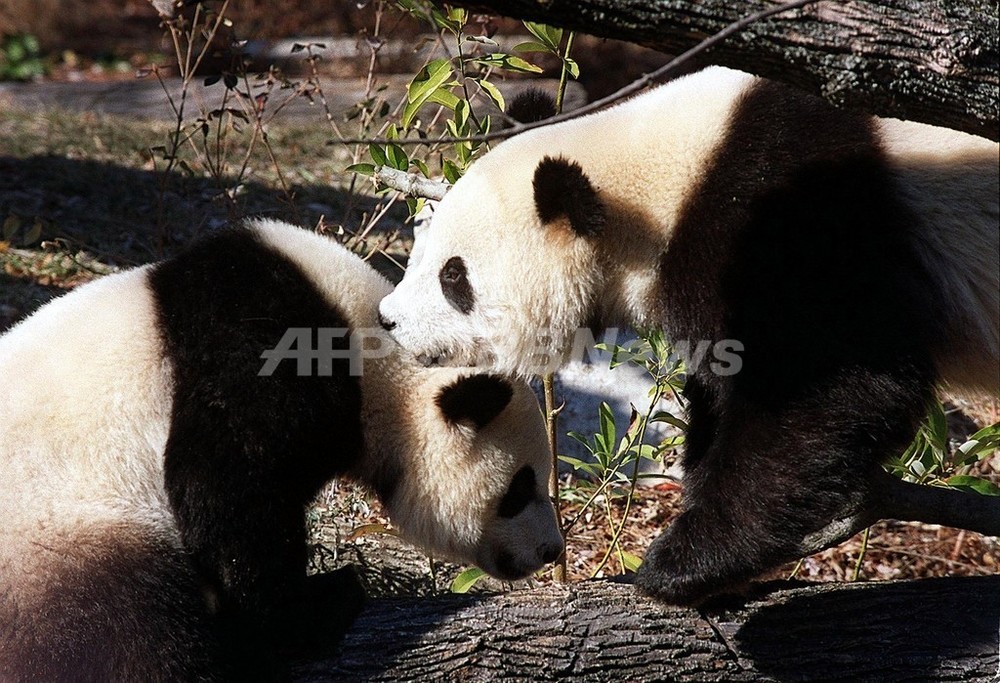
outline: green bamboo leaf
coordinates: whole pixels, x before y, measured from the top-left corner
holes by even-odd
[[[484,80],[480,81],[480,85],[493,102],[501,111],[505,111],[506,107],[503,96],[497,87],[493,84]]]
[[[453,111],[455,110],[461,100],[445,87],[441,87],[436,90],[428,97],[427,102],[441,105]],[[452,85],[448,83],[448,88]]]
[[[468,102],[464,100],[460,100],[454,110],[455,115],[453,121],[448,123],[452,123],[453,127],[451,131],[455,137],[464,135],[469,131],[467,126],[469,118],[470,107]]]
[[[31,227],[27,232],[22,243],[26,246],[29,246],[34,244],[40,240],[42,232],[42,224],[40,220],[36,218]]]
[[[953,488],[975,492],[983,495],[994,496],[1000,496],[1000,487],[986,479],[969,475],[956,475],[943,480],[944,483]]]
[[[417,103],[415,102],[407,102],[403,110],[401,117],[401,125],[405,128],[409,128],[413,120],[424,102]]]
[[[616,442],[616,428],[614,415],[610,405],[606,402],[601,402],[599,409],[599,418],[601,435],[604,441],[605,447],[608,448]]]
[[[452,18],[454,10],[450,10],[447,15],[434,8],[431,13],[431,20],[441,29],[446,30],[454,34],[458,34],[461,30],[464,19],[464,14],[458,15],[463,17],[462,21]],[[460,12],[463,10],[457,10]]]
[[[580,71],[578,63],[574,60],[566,57],[563,61],[565,65],[568,74],[575,80],[579,78]]]
[[[948,434],[947,419],[940,401],[934,401],[931,407],[930,414],[928,418],[928,427],[932,445],[942,452],[946,452],[948,447]]]
[[[21,220],[16,214],[9,214],[4,221],[2,228],[3,236],[3,240],[8,242],[12,241],[13,237],[21,227]]]
[[[427,165],[423,160],[419,159],[411,159],[410,163],[418,169],[423,176],[429,178],[431,174]]]
[[[451,592],[458,594],[465,594],[481,579],[486,576],[485,572],[477,567],[470,567],[458,574],[452,583],[451,588]]]
[[[388,161],[384,150],[380,146],[373,144],[369,144],[369,153],[375,165],[380,166],[388,165]]]
[[[513,46],[512,51],[517,52],[538,52],[549,53],[551,52],[551,48],[544,44],[532,41],[527,41]]]
[[[683,419],[679,418],[668,412],[664,411],[661,411],[654,414],[649,420],[651,423],[658,422],[662,422],[686,431],[688,427],[687,423]]]
[[[433,92],[451,79],[452,75],[451,62],[447,57],[431,61],[416,74],[407,87],[407,101],[412,102],[422,102]]]
[[[485,66],[509,71],[525,73],[542,73],[543,70],[539,67],[530,63],[525,60],[515,56],[498,53],[479,58],[474,61]]]
[[[540,23],[524,21],[523,24],[529,32],[533,36],[546,46],[550,52],[557,52],[562,38],[562,29],[550,26]]]
[[[376,168],[374,164],[364,163],[359,163],[348,166],[344,171],[366,176],[373,176]]]
[[[388,144],[386,147],[386,154],[388,163],[392,168],[403,171],[408,170],[409,164],[409,159],[402,147],[394,144]]]
[[[626,551],[622,551],[621,555],[624,565],[625,570],[629,572],[637,572],[642,562],[642,558]]]
[[[449,159],[445,159],[442,163],[442,173],[447,181],[451,184],[455,183],[462,177],[462,171],[454,162]]]
[[[452,73],[450,59],[442,58],[430,62],[416,75],[407,88],[407,106],[404,112],[402,123],[404,127],[408,127],[410,122],[417,112],[431,96],[438,89],[451,79]]]
[[[567,432],[567,436],[573,439],[587,448],[588,451],[593,452],[593,447],[588,439],[583,435],[578,432],[574,431]]]

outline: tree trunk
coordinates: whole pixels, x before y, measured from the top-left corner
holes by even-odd
[[[998,100],[1000,96],[1000,59],[997,4],[986,0],[848,0],[837,2],[826,0],[758,22],[711,50],[702,61],[725,65],[792,84],[819,95],[838,106],[856,108],[884,116],[915,120],[966,131],[998,141]],[[459,0],[452,3],[487,9],[503,15],[547,23],[590,34],[633,42],[676,55],[744,16],[776,5],[772,2],[754,0]]]
[[[664,606],[637,594],[631,586],[601,581],[554,585],[497,595],[383,599],[371,601],[344,640],[338,658],[301,665],[298,681],[364,680],[491,681],[751,681],[766,677],[779,680],[995,681],[1000,663],[1000,576],[882,583],[826,584],[792,588],[787,583],[758,586],[758,595],[747,603],[696,610]]]

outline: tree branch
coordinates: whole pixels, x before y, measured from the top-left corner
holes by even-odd
[[[798,557],[803,557],[838,544],[882,519],[894,519],[902,521],[916,521],[964,529],[990,536],[1000,536],[1000,497],[990,496],[933,486],[908,483],[880,469],[865,498],[861,496],[847,509],[827,526],[804,539],[797,550]]]
[[[422,198],[439,201],[444,198],[445,194],[450,187],[449,183],[431,180],[420,175],[399,170],[384,166],[377,166],[374,175],[376,183],[395,190],[409,197]]]
[[[838,106],[861,109],[878,115],[909,119],[962,130],[996,140],[1000,139],[1000,44],[997,4],[983,0],[845,0],[841,2],[819,2],[800,11],[763,20],[712,50],[710,61],[796,85],[821,96]],[[485,8],[503,15],[552,24],[595,35],[633,42],[676,55],[745,16],[775,6],[765,0],[616,0],[457,0],[456,4]]]

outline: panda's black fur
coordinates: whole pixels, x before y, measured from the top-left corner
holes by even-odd
[[[555,99],[547,92],[541,89],[533,87],[527,87],[511,99],[506,109],[506,113],[510,118],[519,123],[531,123],[541,121],[556,115]]]
[[[157,265],[149,279],[159,314],[162,345],[173,366],[174,396],[169,436],[164,457],[165,487],[184,541],[202,575],[224,581],[219,593],[232,605],[220,604],[221,611],[233,609],[263,617],[294,587],[290,584],[306,564],[306,533],[302,518],[304,506],[328,480],[351,469],[362,451],[361,393],[357,376],[351,376],[348,357],[334,358],[331,376],[296,376],[296,363],[282,362],[271,376],[258,376],[262,349],[272,348],[288,328],[351,328],[345,315],[327,301],[290,261],[258,242],[246,230],[232,230],[197,245],[180,258]],[[347,336],[333,340],[334,350],[347,350]],[[239,525],[228,523],[239,510]]]
[[[853,508],[887,458],[902,451],[913,436],[939,380],[993,393],[998,391],[997,146],[962,134],[844,111],[789,87],[719,68],[686,77],[607,111],[514,136],[478,161],[441,202],[422,245],[425,255],[379,307],[397,340],[414,353],[461,362],[477,349],[454,341],[490,339],[489,355],[500,368],[527,375],[540,339],[551,354],[567,354],[576,328],[633,325],[662,328],[675,342],[741,343],[739,372],[718,374],[709,361],[690,367],[685,394],[690,402],[684,464],[684,511],[652,545],[638,574],[641,589],[672,602],[693,603],[798,556],[805,539]],[[464,259],[479,308],[451,317],[425,284],[436,265],[429,256]],[[508,309],[524,315],[503,317],[503,330],[490,327]],[[468,220],[475,206],[485,219]]]
[[[912,247],[913,215],[897,200],[869,118],[830,111],[822,137],[815,133],[817,100],[766,83],[748,95],[734,114],[727,134],[742,145],[722,145],[682,217],[660,262],[664,318],[669,335],[675,339],[741,340],[742,371],[730,376],[717,375],[705,363],[688,377],[689,427],[684,455],[685,511],[649,551],[639,581],[646,590],[686,603],[717,587],[722,576],[728,585],[753,578],[762,569],[791,558],[802,539],[842,511],[847,497],[863,494],[884,458],[905,448],[926,410],[935,378],[929,343],[944,336],[942,311],[933,283]],[[777,126],[787,138],[788,157],[776,156],[770,136]],[[839,141],[831,149],[828,135]]]

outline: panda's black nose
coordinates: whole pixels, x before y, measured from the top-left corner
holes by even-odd
[[[383,316],[381,312],[378,312],[378,321],[381,326],[384,330],[389,331],[393,330],[396,326],[396,322],[389,320]]]

